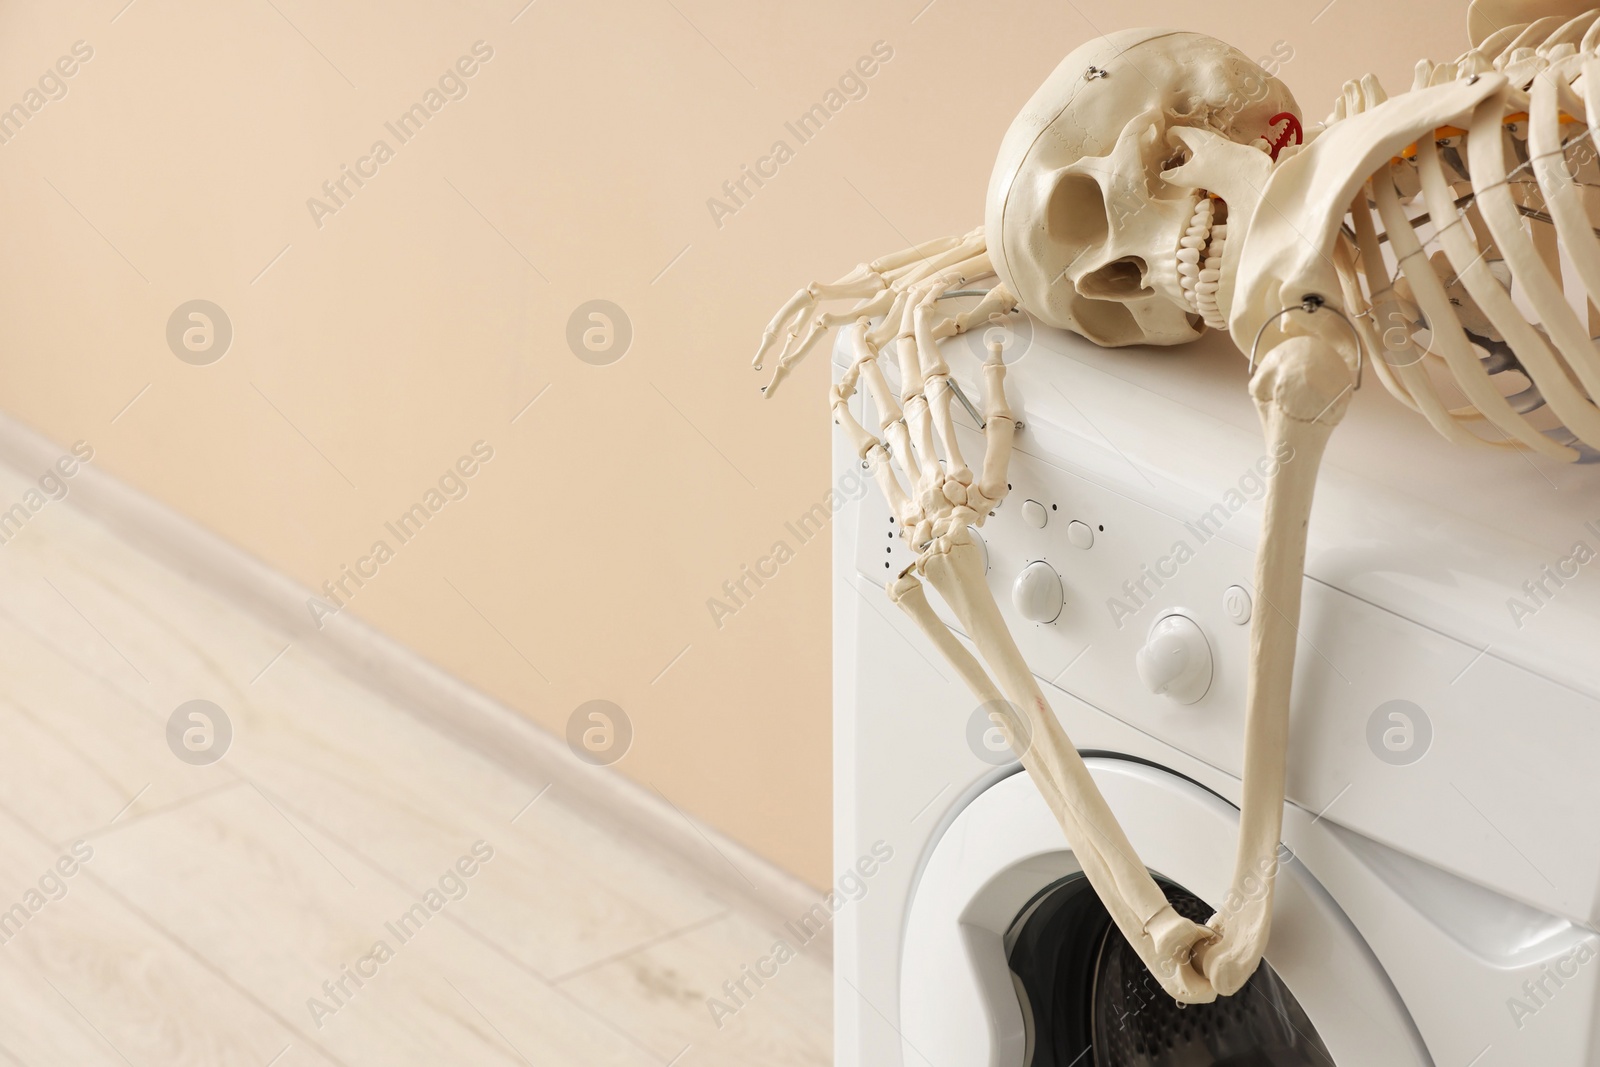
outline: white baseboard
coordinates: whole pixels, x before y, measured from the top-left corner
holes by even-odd
[[[344,610],[317,631],[305,606],[311,591],[207,529],[90,463],[73,476],[68,506],[74,506],[144,553],[249,611],[356,680],[440,732],[472,748],[540,789],[546,784],[600,828],[625,839],[674,872],[725,901],[779,925],[808,911],[822,894],[706,824],[691,818],[615,770],[593,767],[577,759],[562,740]],[[34,479],[67,451],[8,414],[0,413],[0,460]],[[831,939],[821,939],[811,951],[831,958]]]

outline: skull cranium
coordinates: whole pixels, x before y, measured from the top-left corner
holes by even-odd
[[[1246,165],[1269,166],[1260,138],[1272,136],[1271,117],[1299,111],[1287,89],[1235,48],[1201,34],[1136,29],[1109,35],[1073,51],[1034,95],[1005,135],[989,189],[986,219],[987,242],[996,274],[1027,310],[1046,323],[1072,330],[1101,345],[1178,344],[1199,337],[1205,322],[1179,281],[1178,248],[1211,194],[1221,194],[1219,205],[1249,196],[1248,183],[1195,184],[1205,178],[1240,171],[1241,151]],[[1218,205],[1217,220],[1230,216],[1233,233],[1248,220]],[[1206,230],[1213,210],[1205,206]]]

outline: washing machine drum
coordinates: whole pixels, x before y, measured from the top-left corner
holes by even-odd
[[[1284,1067],[1430,1063],[1409,1016],[1364,942],[1326,891],[1291,857],[1277,877],[1273,932],[1266,960],[1243,990],[1209,1005],[1180,1006],[1161,989],[1113,924],[1061,838],[1061,831],[1027,776],[1016,773],[985,790],[954,819],[928,855],[911,900],[902,954],[900,1018],[904,1064],[934,1067]],[[1087,760],[1104,795],[1179,912],[1205,922],[1229,887],[1237,832],[1237,810],[1186,779],[1144,764],[1108,758]]]
[[[1026,1030],[1028,1067],[1323,1067],[1334,1062],[1305,1012],[1269,964],[1263,964],[1240,993],[1205,1005],[1181,1005],[1165,993],[1117,928],[1081,872],[1054,882],[1026,909],[1004,941]],[[1195,921],[1204,923],[1216,911],[1191,893],[1169,883],[1162,885],[1176,911]]]

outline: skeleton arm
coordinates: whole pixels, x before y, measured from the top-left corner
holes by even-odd
[[[1265,432],[1268,454],[1287,458],[1268,488],[1254,574],[1255,598],[1262,608],[1253,613],[1246,706],[1245,751],[1239,838],[1232,893],[1208,925],[1221,935],[1220,940],[1197,946],[1200,968],[1219,994],[1232,994],[1244,985],[1258,965],[1268,940],[1285,794],[1290,695],[1297,640],[1308,529],[1316,477],[1327,441],[1347,409],[1356,381],[1345,356],[1325,338],[1302,334],[1274,346],[1259,364],[1249,386]],[[1264,888],[1254,895],[1243,891],[1258,884]]]
[[[1178,914],[1142,863],[1051,708],[1011,634],[985,580],[979,550],[966,531],[981,524],[1004,496],[1015,423],[1004,393],[1005,368],[998,343],[992,346],[983,369],[985,454],[976,476],[957,447],[950,407],[953,387],[939,342],[1014,309],[1015,299],[997,284],[971,313],[941,318],[936,305],[955,278],[924,271],[890,302],[901,310],[898,331],[874,330],[864,315],[847,328],[855,361],[832,391],[832,411],[879,484],[916,559],[889,587],[890,596],[926,633],[1005,732],[1119,929],[1176,998],[1193,1003],[1212,1001],[1217,992],[1193,964],[1195,943],[1211,938],[1212,932]],[[903,406],[895,400],[879,365],[876,335],[895,345],[901,374]],[[933,611],[923,587],[923,577],[940,593],[977,649],[975,656]],[[858,383],[865,382],[878,413],[881,438],[861,425],[849,405]],[[991,274],[985,256],[969,264],[977,281]]]

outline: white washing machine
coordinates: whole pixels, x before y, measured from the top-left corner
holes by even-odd
[[[854,1067],[1055,1067],[1600,1065],[1600,514],[1600,466],[1557,467],[1537,458],[1450,446],[1377,387],[1363,389],[1333,441],[1317,489],[1296,674],[1283,861],[1266,964],[1241,993],[1213,1005],[1179,1008],[1146,976],[1112,929],[1031,781],[985,734],[986,719],[957,677],[881,589],[910,559],[875,487],[840,512],[834,530],[836,866],[850,888],[835,918],[837,1063]],[[1102,350],[1068,334],[1023,323],[1007,343],[1008,393],[1022,423],[1007,499],[983,528],[991,584],[1031,666],[1140,854],[1180,909],[1203,921],[1228,887],[1235,847],[1248,631],[1249,591],[1265,456],[1242,357],[1225,336],[1186,348]],[[1202,697],[1186,705],[1145,688],[1134,664],[1153,626],[1181,615],[1202,634],[1214,670]],[[1012,607],[1011,586],[1022,568],[1042,561],[1062,577],[1062,613],[1051,623],[1026,622]],[[946,354],[968,396],[980,396],[976,352],[952,339]],[[834,466],[845,485],[856,461],[841,434]],[[981,440],[969,422],[966,456],[981,456]]]

